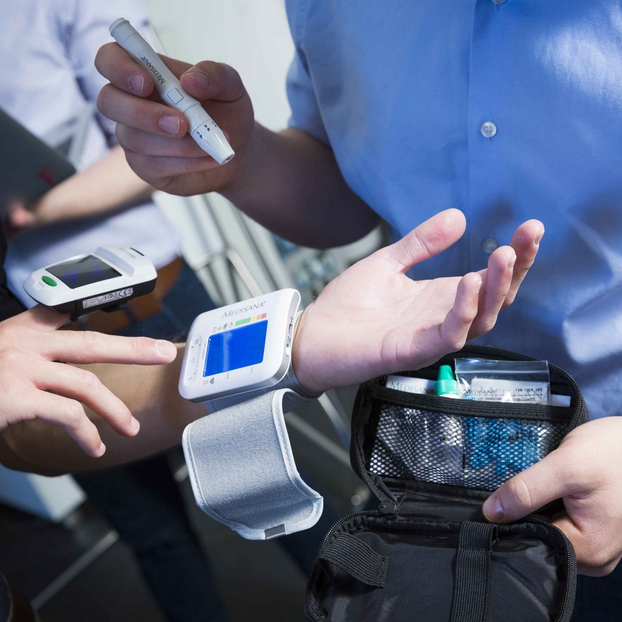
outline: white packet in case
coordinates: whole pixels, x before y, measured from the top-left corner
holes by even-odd
[[[550,379],[547,361],[507,361],[469,358],[457,358],[455,362],[456,378],[463,398],[481,401],[550,404]]]

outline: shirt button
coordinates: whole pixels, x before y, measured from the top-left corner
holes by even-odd
[[[488,121],[483,123],[480,129],[483,136],[487,138],[491,138],[495,136],[497,132],[497,128],[496,124],[490,121]]]
[[[499,5],[503,4],[507,1],[505,0],[492,0],[494,4]]]
[[[488,237],[483,241],[482,246],[483,250],[488,254],[490,254],[497,249],[499,245],[496,239],[492,238],[493,237]]]

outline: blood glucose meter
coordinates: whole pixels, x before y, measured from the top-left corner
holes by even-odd
[[[137,250],[126,246],[105,246],[97,248],[95,253],[76,256],[38,270],[34,271],[24,283],[24,289],[34,300],[61,313],[72,313],[72,320],[97,310],[114,311],[133,298],[149,293],[154,289],[157,276],[156,270],[150,260]]]
[[[292,347],[300,295],[295,289],[286,289],[203,313],[195,319],[190,329],[179,380],[179,393],[188,400],[205,403],[210,414],[188,425],[184,431],[182,443],[195,500],[203,511],[248,539],[266,539],[306,529],[314,525],[322,514],[323,498],[302,480],[296,468],[284,418],[287,411],[316,397],[305,391],[296,378],[292,363]]]

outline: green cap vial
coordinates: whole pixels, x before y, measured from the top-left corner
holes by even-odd
[[[439,371],[435,387],[435,395],[456,399],[459,399],[459,392],[458,383],[455,378],[452,369],[450,365],[441,365]]]

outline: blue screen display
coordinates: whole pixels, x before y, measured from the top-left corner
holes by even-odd
[[[207,354],[203,376],[208,376],[258,364],[263,361],[267,330],[268,320],[263,320],[210,336],[208,340]]]
[[[93,255],[89,255],[73,260],[56,264],[47,268],[47,271],[63,281],[69,288],[74,289],[93,283],[99,282],[121,276],[119,272]]]

